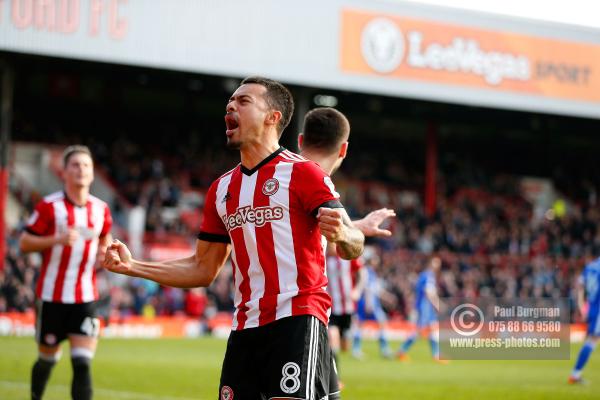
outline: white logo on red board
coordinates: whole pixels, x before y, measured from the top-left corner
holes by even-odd
[[[361,41],[361,49],[365,60],[369,66],[379,73],[388,73],[394,71],[401,63],[404,55],[405,47],[403,34],[394,22],[385,18],[376,18],[368,23],[362,32]]]
[[[411,30],[406,33],[406,38],[397,23],[390,19],[382,17],[376,17],[366,24],[362,31],[360,40],[361,52],[364,60],[370,68],[379,73],[386,74],[395,72],[404,60],[408,67],[412,68],[461,74],[474,74],[482,77],[487,84],[495,86],[500,84],[506,79],[521,81],[527,81],[531,79],[533,66],[530,59],[524,54],[488,49],[481,45],[479,39],[459,36],[449,36],[442,41],[426,38],[427,33],[419,30]]]

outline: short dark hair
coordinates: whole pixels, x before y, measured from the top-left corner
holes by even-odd
[[[267,90],[265,96],[266,101],[270,108],[274,109],[281,112],[282,116],[278,124],[277,129],[279,136],[281,137],[283,131],[289,124],[294,111],[294,101],[291,92],[282,84],[276,81],[267,78],[256,76],[251,76],[244,79],[241,83],[241,85],[248,84],[256,84],[264,86]]]
[[[347,140],[350,132],[350,125],[348,120],[342,112],[330,107],[321,107],[310,110],[304,118],[304,124],[302,132],[304,136],[303,147],[326,151],[335,151],[341,144]]]
[[[63,155],[63,167],[67,167],[66,166],[71,156],[75,154],[80,153],[86,154],[91,158],[92,158],[92,154],[90,150],[87,146],[81,145],[71,145],[73,146],[69,146],[64,150]]]

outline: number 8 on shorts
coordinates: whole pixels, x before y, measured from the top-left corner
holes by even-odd
[[[287,394],[295,393],[299,390],[301,383],[299,378],[301,370],[298,364],[293,362],[289,362],[283,365],[282,372],[283,377],[280,382],[280,387],[282,391]]]

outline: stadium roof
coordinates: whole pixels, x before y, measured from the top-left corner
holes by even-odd
[[[117,1],[105,2],[107,7],[94,7],[95,2],[49,0],[45,2],[16,1],[0,3],[0,50],[194,72],[235,77],[257,74],[266,75],[293,84],[463,104],[600,118],[600,30],[406,2],[345,0],[286,2],[267,0],[257,3],[240,0],[221,2],[152,2]]]

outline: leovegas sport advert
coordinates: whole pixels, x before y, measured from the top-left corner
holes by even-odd
[[[392,79],[423,81],[431,83],[505,91],[556,98],[593,102],[600,102],[600,45],[578,42],[574,42],[509,32],[495,31],[391,15],[346,9],[342,11],[340,59],[340,68],[345,73],[376,76]]]

